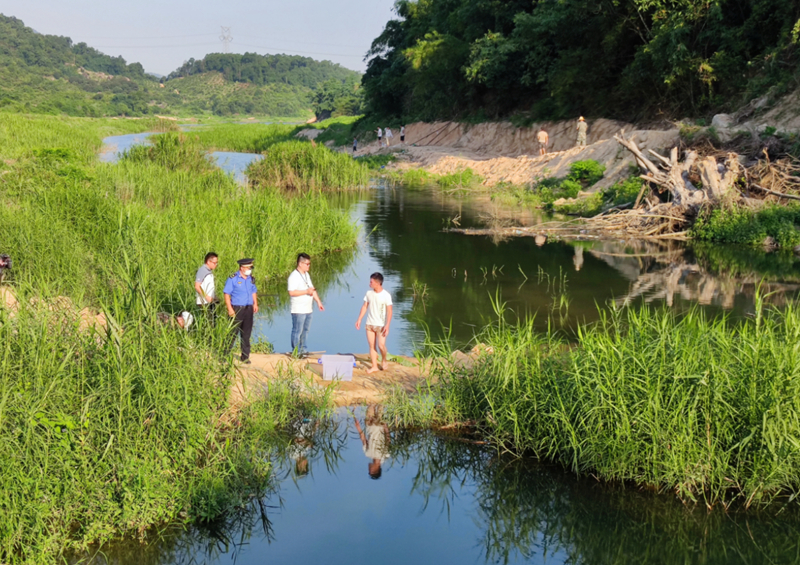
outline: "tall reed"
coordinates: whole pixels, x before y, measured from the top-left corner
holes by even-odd
[[[157,139],[155,147],[132,152],[117,165],[99,164],[95,153],[108,122],[0,116],[5,173],[0,176],[0,250],[14,257],[13,288],[20,301],[16,311],[0,307],[0,507],[0,563],[53,563],[68,550],[122,536],[147,538],[149,528],[172,521],[214,520],[262,491],[269,474],[262,431],[282,423],[309,405],[290,387],[271,386],[267,400],[232,417],[227,402],[233,370],[223,351],[231,327],[223,317],[213,327],[200,315],[191,333],[158,323],[158,311],[177,312],[194,304],[193,276],[205,253],[214,249],[221,255],[218,288],[243,255],[255,257],[258,284],[289,271],[298,250],[317,254],[354,245],[356,233],[345,214],[329,208],[318,196],[287,200],[275,191],[250,191],[213,167],[185,166],[206,161],[202,150],[184,136],[168,134]],[[72,305],[88,305],[107,314],[108,330],[83,329]]]
[[[535,333],[532,319],[513,324],[505,323],[501,307],[498,323],[484,329],[476,338],[492,352],[479,357],[473,367],[461,367],[439,362],[433,375],[439,384],[422,389],[423,399],[395,398],[398,415],[408,422],[477,422],[500,446],[558,462],[573,471],[609,480],[632,481],[674,491],[682,500],[727,505],[737,500],[746,505],[764,502],[781,493],[796,493],[800,485],[800,313],[794,304],[780,311],[765,308],[759,300],[754,317],[737,325],[725,318],[709,319],[697,308],[684,315],[649,308],[601,311],[601,322],[579,328],[572,344],[556,332]],[[434,347],[435,357],[446,357],[447,349]]]
[[[368,185],[370,176],[369,170],[364,164],[352,159],[349,155],[332,151],[321,145],[313,145],[307,142],[292,141],[273,145],[267,152],[264,159],[253,163],[248,167],[247,174],[252,184],[259,187],[275,187],[285,190],[295,190],[299,191],[332,189],[336,190],[364,188]]]

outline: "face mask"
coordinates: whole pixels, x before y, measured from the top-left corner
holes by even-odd
[[[244,274],[246,277],[251,275],[252,271],[251,269],[246,269],[244,272]]]

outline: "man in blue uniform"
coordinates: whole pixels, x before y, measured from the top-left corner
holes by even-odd
[[[228,278],[224,287],[224,299],[229,317],[235,318],[234,327],[241,339],[241,361],[246,364],[250,364],[250,340],[252,331],[254,314],[258,312],[257,290],[252,273],[254,259],[248,258],[238,260],[239,270]]]

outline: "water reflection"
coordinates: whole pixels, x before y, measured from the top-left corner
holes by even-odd
[[[379,408],[313,421],[300,420],[273,440],[287,447],[273,452],[281,482],[270,496],[217,523],[183,533],[172,532],[147,545],[117,546],[96,557],[93,563],[189,564],[287,562],[291,560],[335,564],[381,556],[381,562],[398,563],[420,562],[638,564],[795,563],[800,555],[800,516],[788,508],[746,513],[688,509],[671,495],[656,495],[628,486],[579,479],[531,460],[506,458],[479,441],[444,437],[431,432],[385,428]],[[369,463],[382,458],[383,476],[379,482],[363,469],[371,435],[363,426],[376,425],[391,451],[391,458],[369,456]],[[309,465],[298,473],[298,460]]]
[[[358,419],[354,414],[353,422],[361,441],[364,454],[369,461],[367,468],[368,475],[373,479],[380,479],[382,472],[382,464],[388,459],[390,454],[389,450],[391,442],[390,432],[387,424],[383,419],[383,407],[372,405],[366,408],[363,429]]]
[[[370,198],[359,220],[367,231],[377,227],[369,240],[369,254],[384,272],[395,273],[400,280],[392,291],[398,313],[414,324],[431,328],[437,338],[443,336],[445,325],[458,343],[470,340],[475,330],[493,319],[492,301],[499,298],[520,315],[536,315],[539,329],[544,330],[557,310],[556,323],[572,329],[579,322],[597,320],[597,307],[612,303],[636,306],[645,303],[684,308],[698,303],[714,315],[728,309],[736,318],[752,312],[756,286],[765,278],[764,292],[777,291],[768,299],[777,305],[799,295],[800,263],[794,255],[737,247],[690,245],[684,242],[626,241],[551,241],[539,248],[532,238],[498,240],[484,236],[471,236],[443,231],[456,217],[461,227],[484,226],[488,222],[534,223],[542,219],[485,199],[443,199],[440,193],[422,191],[378,190]],[[427,298],[421,305],[414,295],[421,284],[427,289]],[[554,293],[554,281],[561,283]]]

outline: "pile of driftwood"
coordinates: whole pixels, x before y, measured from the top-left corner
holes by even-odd
[[[695,149],[685,151],[681,162],[678,147],[673,147],[668,158],[650,149],[647,155],[638,147],[633,136],[627,137],[621,133],[613,137],[633,155],[641,171],[642,187],[635,201],[610,209],[594,217],[542,224],[531,228],[504,228],[502,236],[537,235],[537,242],[545,243],[547,236],[570,237],[579,234],[591,234],[590,237],[631,237],[649,239],[688,239],[688,231],[702,209],[726,206],[741,206],[758,207],[769,201],[800,200],[800,163],[787,158],[772,163],[765,149],[763,159],[748,164],[746,159],[733,152],[722,153],[714,151],[701,157]],[[458,230],[476,234],[487,230]]]

